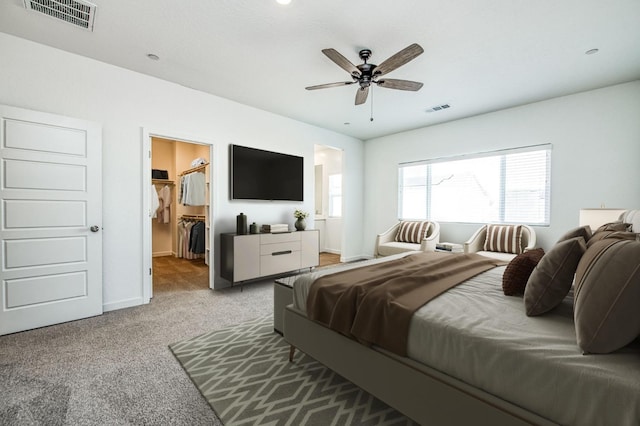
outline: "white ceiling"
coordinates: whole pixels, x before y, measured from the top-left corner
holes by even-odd
[[[0,31],[153,76],[365,140],[392,133],[618,83],[640,79],[640,0],[450,0],[446,1],[420,0],[385,1],[379,0],[293,0],[289,6],[278,5],[275,0],[93,0],[98,6],[93,33],[26,9],[22,0],[0,1]],[[368,48],[374,52],[369,62],[377,64],[415,41],[425,49],[423,54],[386,77],[424,82],[424,87],[416,93],[375,87],[373,91],[373,123],[370,119],[372,95],[363,106],[354,106],[355,85],[306,92],[305,86],[350,80],[349,75],[320,52],[325,48],[334,48],[357,66],[359,49]],[[445,102],[452,108],[432,114],[424,111]],[[160,56],[159,62],[147,59],[148,52]],[[586,50],[598,48],[598,54],[586,55]]]

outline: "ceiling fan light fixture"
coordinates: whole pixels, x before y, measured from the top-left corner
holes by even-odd
[[[382,76],[396,69],[410,61],[424,52],[421,46],[415,43],[393,55],[379,65],[372,64],[368,62],[372,53],[370,49],[363,49],[359,51],[359,56],[363,63],[356,66],[334,49],[330,48],[322,50],[322,53],[337,65],[349,73],[353,81],[332,83],[309,86],[304,89],[309,90],[314,90],[342,86],[352,84],[356,84],[359,86],[356,93],[355,105],[360,105],[366,102],[369,93],[369,89],[376,85],[384,88],[408,91],[418,91],[424,83],[412,81],[396,79],[378,79]]]

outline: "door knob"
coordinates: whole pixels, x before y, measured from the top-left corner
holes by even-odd
[[[95,225],[90,227],[91,232],[98,232],[100,228],[98,227],[100,226]]]

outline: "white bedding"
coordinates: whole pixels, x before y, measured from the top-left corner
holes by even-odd
[[[583,355],[577,346],[572,311],[572,293],[568,296],[560,307],[541,317],[526,317],[522,297],[504,296],[501,286],[504,267],[498,267],[475,277],[432,300],[415,313],[409,329],[408,353],[409,357],[560,424],[587,425],[640,425],[640,343],[608,355]],[[294,307],[306,313],[306,297],[313,280],[322,275],[364,265],[350,264],[340,268],[319,271],[301,276],[294,284]],[[403,254],[371,261],[376,263],[408,255]]]

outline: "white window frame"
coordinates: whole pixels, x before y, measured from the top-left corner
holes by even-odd
[[[476,159],[490,157],[500,157],[499,187],[497,191],[499,195],[498,217],[489,222],[502,223],[510,223],[505,217],[506,210],[505,206],[506,192],[506,172],[505,162],[508,155],[527,152],[546,151],[546,164],[544,190],[545,203],[542,221],[537,222],[525,221],[517,223],[539,226],[546,226],[550,225],[551,198],[550,177],[552,144],[546,144],[537,145],[457,156],[400,163],[398,167],[398,215],[399,219],[409,220],[424,219],[436,220],[440,222],[475,223],[487,223],[473,220],[446,220],[432,217],[432,203],[430,190],[432,182],[431,164],[452,162],[469,159]],[[403,169],[407,167],[420,166],[426,165],[424,185],[412,185],[418,188],[423,186],[426,192],[424,201],[425,205],[426,217],[407,217],[403,212],[403,195],[406,191],[403,185]]]

